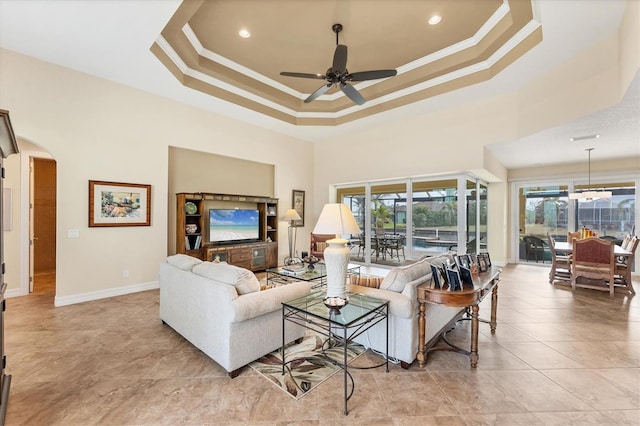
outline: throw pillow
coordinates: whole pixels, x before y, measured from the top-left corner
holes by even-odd
[[[167,263],[182,270],[191,271],[193,267],[203,262],[201,260],[194,257],[183,254],[176,254],[167,258]]]
[[[255,275],[249,270],[225,263],[202,262],[201,264],[197,265],[193,268],[192,272],[198,275],[230,285],[234,286],[238,294],[241,295],[259,291],[261,286]]]
[[[379,288],[383,278],[379,276],[355,275],[349,275],[350,284],[355,285],[372,288]]]

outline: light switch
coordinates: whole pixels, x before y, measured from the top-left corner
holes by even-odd
[[[79,238],[79,229],[69,229],[67,233],[67,237],[70,238]]]

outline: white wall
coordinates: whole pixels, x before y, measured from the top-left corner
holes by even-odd
[[[0,50],[0,106],[10,111],[13,126],[17,136],[32,141],[50,153],[57,162],[58,179],[57,220],[57,261],[56,304],[65,304],[156,286],[158,265],[166,255],[167,240],[168,170],[168,145],[176,146],[271,164],[275,165],[275,196],[280,199],[282,212],[291,204],[291,189],[302,189],[312,194],[312,147],[309,143],[240,122],[154,95],[5,50]],[[151,227],[88,228],[88,180],[100,180],[152,184]],[[7,249],[7,258],[14,264],[18,256],[12,243]],[[66,238],[68,229],[80,229],[80,238]],[[286,246],[286,227],[284,223],[280,233],[280,245]],[[7,263],[7,270],[13,270],[17,265]],[[122,273],[126,268],[130,276],[124,279]],[[11,282],[12,289],[18,283]]]

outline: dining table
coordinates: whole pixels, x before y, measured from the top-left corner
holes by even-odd
[[[558,252],[568,255],[572,253],[573,249],[573,242],[555,242],[553,249]],[[625,257],[630,258],[633,256],[633,252],[628,250],[624,248],[619,245],[615,244],[614,247],[614,257]],[[631,269],[629,266],[626,271],[625,279],[627,283],[631,283]],[[627,262],[630,266],[632,259],[628,259]],[[631,286],[632,292],[633,290]]]
[[[570,242],[555,242],[553,249],[557,252],[561,252],[564,254],[571,254],[573,250],[573,244]],[[614,254],[616,257],[620,256],[625,257],[629,257],[633,255],[632,251],[627,250],[616,244],[614,247]]]

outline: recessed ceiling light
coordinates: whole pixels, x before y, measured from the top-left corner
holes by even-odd
[[[596,139],[600,137],[600,134],[592,134],[594,135],[590,135],[575,137],[570,138],[570,141],[579,141],[592,139]]]
[[[429,24],[431,25],[435,25],[439,23],[442,19],[442,17],[438,15],[433,15],[428,21]]]
[[[241,29],[238,33],[240,37],[244,38],[248,38],[252,35],[251,34],[247,29]]]

